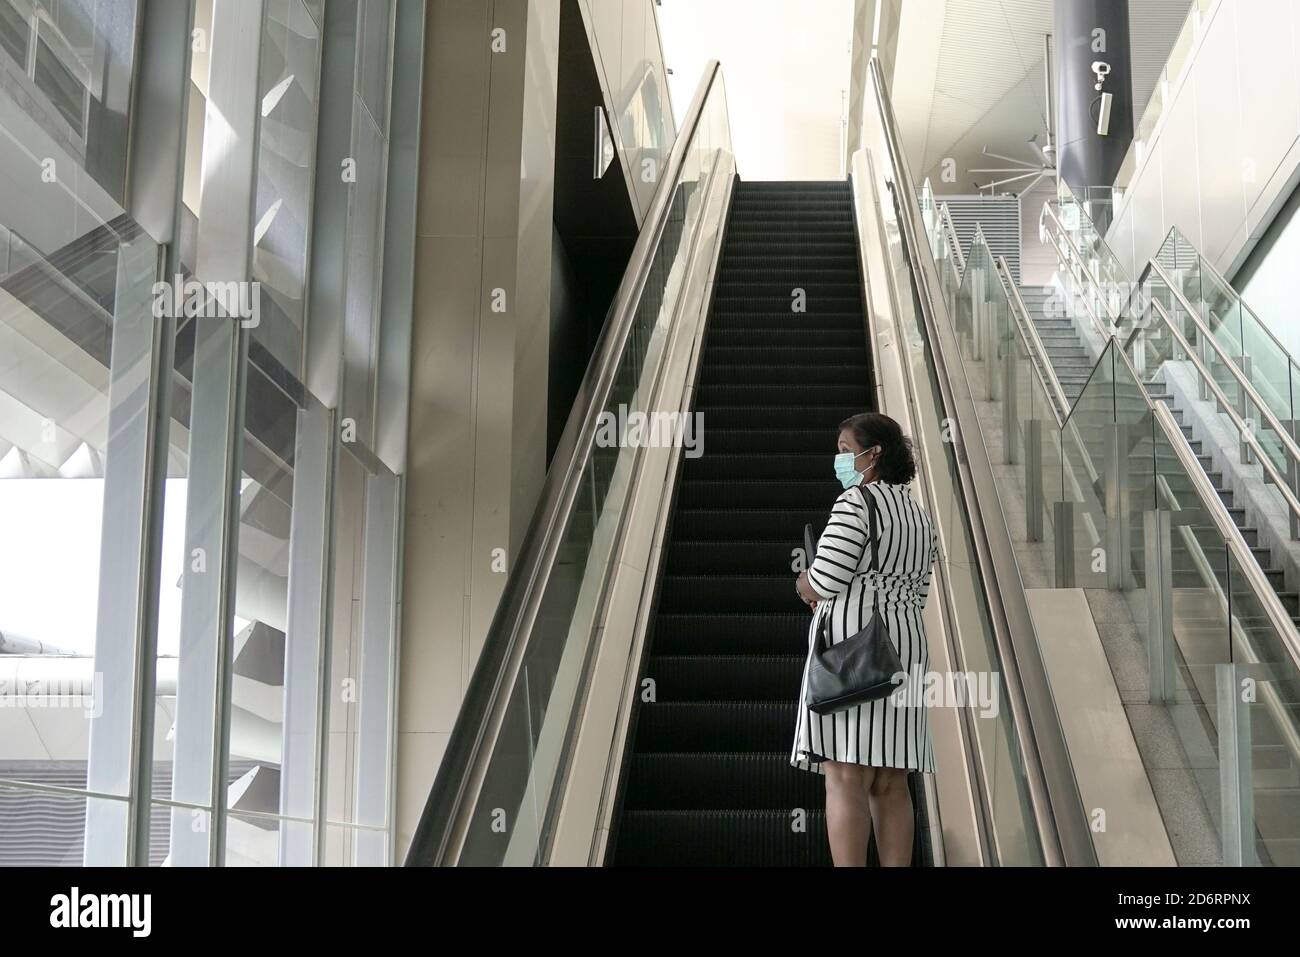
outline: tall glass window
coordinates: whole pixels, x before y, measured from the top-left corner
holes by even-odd
[[[373,455],[381,305],[394,2],[381,0],[325,5],[316,0],[192,0],[193,31],[169,40],[189,62],[188,117],[174,166],[182,188],[172,247],[161,245],[132,218],[126,185],[132,82],[160,50],[138,40],[137,4],[0,0],[0,323],[0,674],[0,864],[390,864],[396,590],[401,480]],[[311,254],[319,189],[344,190],[343,308],[337,333],[313,319]],[[246,201],[252,210],[244,275],[205,276],[203,256],[225,224],[222,206]],[[316,179],[322,113],[344,107],[357,177]],[[354,80],[340,102],[324,102],[320,82],[326,35],[340,38]],[[238,84],[240,28],[250,14],[260,17],[255,84]],[[220,294],[205,283],[233,281],[253,315],[233,319],[213,310]],[[308,358],[341,374],[343,386],[328,402],[308,389]],[[151,575],[157,602],[136,608],[134,583]],[[237,99],[209,109],[213,95]]]

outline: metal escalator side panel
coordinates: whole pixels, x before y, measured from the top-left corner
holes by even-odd
[[[612,493],[625,496],[629,457],[601,446],[601,429],[611,410],[635,402],[647,377],[653,378],[678,293],[680,251],[690,248],[704,194],[693,196],[691,185],[711,181],[730,145],[720,73],[716,60],[707,66],[673,148],[562,435],[527,532],[516,555],[407,856],[406,864],[535,863],[542,852],[553,813],[551,788],[563,762],[570,695],[576,695],[591,634],[568,616],[589,615],[600,605],[604,575],[618,524]],[[542,759],[547,762],[543,782],[533,775]],[[708,129],[711,135],[697,143],[697,129]]]

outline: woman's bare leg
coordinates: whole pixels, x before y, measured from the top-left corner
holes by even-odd
[[[825,775],[827,832],[834,865],[838,867],[865,867],[872,822],[868,794],[873,769],[850,763],[828,761],[824,763]]]
[[[866,769],[875,772],[865,790],[869,801],[871,818],[875,821],[876,843],[881,866],[911,866],[914,832],[914,814],[906,769],[884,768]]]

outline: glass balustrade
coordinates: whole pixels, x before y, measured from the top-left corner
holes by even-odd
[[[1021,482],[1001,488],[1004,510],[1028,560],[1021,571],[1027,587],[1055,584],[1110,589],[1124,595],[1138,626],[1144,660],[1138,662],[1150,704],[1161,707],[1220,838],[1223,863],[1300,864],[1300,676],[1292,617],[1300,614],[1274,592],[1169,412],[1149,401],[1145,384],[1164,362],[1189,362],[1183,342],[1198,349],[1191,317],[1171,288],[1152,282],[1154,304],[1139,319],[1127,353],[1111,338],[1078,398],[1063,418],[1053,397],[1053,379],[1028,317],[1002,279],[982,237],[977,236],[952,296],[957,305],[949,319],[964,346],[972,389],[986,403],[985,440]],[[1173,239],[1164,253],[1184,299],[1193,301],[1188,247]],[[1238,340],[1251,341],[1240,310],[1235,317]],[[1215,284],[1208,299],[1221,304],[1231,302]],[[1220,331],[1215,338],[1223,345],[1232,330]]]

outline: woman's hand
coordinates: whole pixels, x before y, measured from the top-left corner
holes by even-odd
[[[805,569],[796,579],[796,590],[801,600],[808,604],[810,608],[815,609],[821,597],[812,587],[808,578],[808,573]]]

